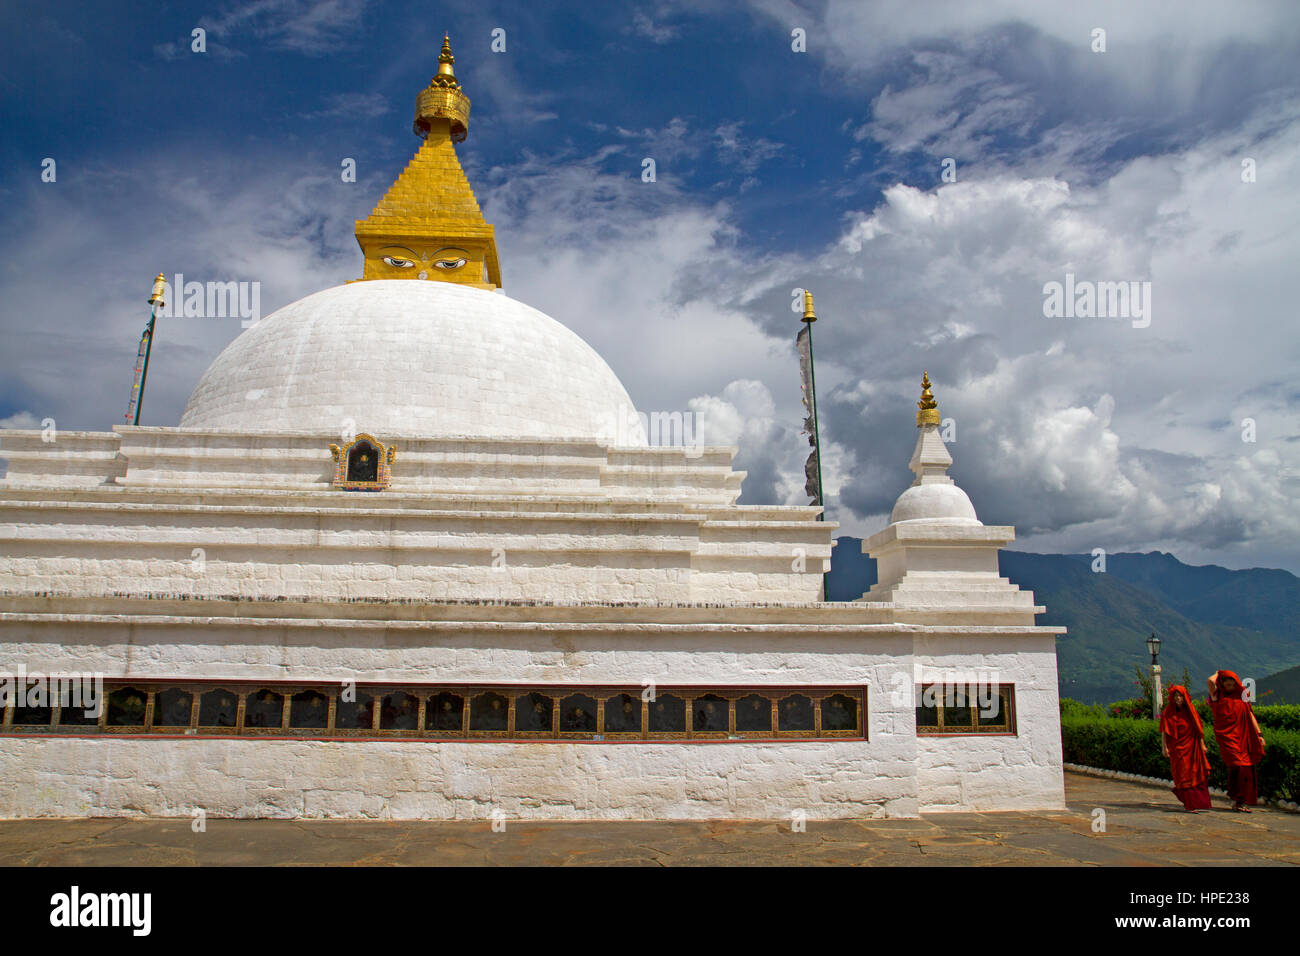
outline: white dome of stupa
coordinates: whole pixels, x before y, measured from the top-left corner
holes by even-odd
[[[327,289],[285,306],[239,335],[212,363],[195,388],[180,423],[182,428],[242,431],[316,431],[336,434],[350,427],[376,436],[583,439],[614,445],[647,444],[627,391],[600,355],[571,330],[541,312],[500,293],[447,282],[372,279]]]
[[[891,514],[891,523],[912,520],[937,520],[952,523],[980,524],[974,508],[966,493],[957,484],[919,484],[908,487],[897,500]]]

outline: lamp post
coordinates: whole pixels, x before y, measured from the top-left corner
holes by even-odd
[[[1162,706],[1162,686],[1161,667],[1158,662],[1158,657],[1161,641],[1152,633],[1145,643],[1151,655],[1151,667],[1153,683],[1153,718],[1158,719]]]

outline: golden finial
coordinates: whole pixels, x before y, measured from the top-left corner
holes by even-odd
[[[464,93],[453,71],[454,57],[450,49],[449,35],[445,35],[441,51],[438,57],[438,68],[428,87],[418,94],[413,126],[415,133],[423,138],[428,136],[434,120],[448,120],[452,142],[461,142],[466,138],[470,104],[470,100]]]
[[[160,272],[154,281],[152,291],[148,301],[152,305],[156,303],[160,308],[165,306],[164,296],[166,283],[163,274]]]
[[[931,390],[931,384],[927,372],[923,372],[922,392],[921,399],[917,404],[919,410],[916,417],[918,428],[927,425],[939,425],[941,421],[939,412]]]
[[[816,321],[817,317],[814,310],[813,295],[808,289],[803,290],[804,298],[804,313],[802,321],[807,323]]]
[[[445,34],[441,51],[438,58],[439,66],[436,74],[452,77],[454,78],[453,67],[455,60],[454,56],[451,51],[449,43],[449,34]]]

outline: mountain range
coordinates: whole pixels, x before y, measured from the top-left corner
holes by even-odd
[[[1093,556],[1001,551],[998,560],[1002,576],[1035,594],[1036,603],[1048,608],[1037,623],[1066,626],[1069,633],[1057,639],[1060,694],[1089,703],[1105,703],[1138,695],[1134,666],[1150,667],[1145,641],[1152,632],[1161,639],[1160,659],[1166,687],[1181,680],[1185,667],[1190,674],[1194,696],[1204,693],[1205,676],[1222,667],[1258,680],[1259,703],[1300,703],[1300,578],[1282,569],[1231,570],[1217,566],[1191,566],[1164,552],[1109,554],[1103,571],[1093,572]],[[854,600],[876,583],[875,561],[860,551],[861,539],[845,536],[837,539],[826,589],[829,600]]]

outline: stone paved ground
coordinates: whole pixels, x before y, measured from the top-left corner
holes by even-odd
[[[1167,789],[1067,773],[1067,813],[973,813],[928,815],[920,820],[808,822],[806,833],[792,833],[789,823],[751,822],[537,823],[509,822],[505,833],[492,833],[487,822],[394,822],[209,820],[206,834],[192,833],[189,819],[0,821],[0,862],[11,865],[471,865],[477,864],[784,865],[821,864],[916,865],[1300,865],[1300,815],[1261,807],[1250,814],[1232,813],[1223,798],[1215,798],[1215,811],[1186,815]],[[1092,833],[1093,809],[1106,810],[1107,832]]]

